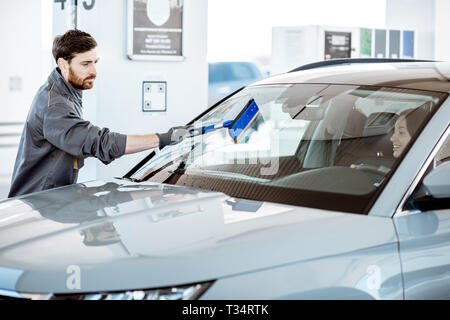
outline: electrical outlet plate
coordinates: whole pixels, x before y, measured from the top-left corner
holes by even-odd
[[[142,86],[142,112],[167,112],[167,81],[143,81]]]

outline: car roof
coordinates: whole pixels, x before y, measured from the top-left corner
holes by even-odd
[[[238,64],[242,64],[255,65],[255,63],[247,61],[222,61],[220,62],[209,62],[208,65],[225,65]]]
[[[323,67],[272,76],[251,85],[261,85],[287,83],[310,83],[333,84],[342,84],[392,87],[443,92],[450,93],[450,63],[444,62],[398,62],[394,63],[358,63]]]

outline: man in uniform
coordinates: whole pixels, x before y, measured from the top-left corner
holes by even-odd
[[[82,91],[93,88],[95,79],[97,75],[96,66],[98,59],[96,51],[97,44],[94,38],[87,33],[77,30],[69,30],[63,35],[56,37],[53,43],[53,55],[56,61],[57,65],[48,78],[47,82],[39,89],[32,103],[21,138],[20,145],[16,159],[9,196],[13,197],[21,195],[76,183],[79,169],[83,166],[85,158],[92,156],[107,164],[125,154],[130,154],[158,147],[162,148],[171,142],[173,131],[182,127],[172,128],[166,133],[142,135],[126,135],[109,131],[109,129],[95,126],[82,118]]]

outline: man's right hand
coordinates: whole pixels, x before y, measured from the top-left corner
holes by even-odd
[[[165,133],[163,133],[157,134],[159,138],[159,149],[161,149],[168,145],[171,145],[176,144],[182,141],[184,137],[189,135],[188,127],[186,126],[179,126],[171,128]]]
[[[179,143],[186,136],[192,135],[188,130],[189,127],[180,126],[171,128],[168,132],[159,134],[139,135],[127,135],[126,144],[125,154],[130,154],[139,152],[158,147],[161,149],[167,145]]]

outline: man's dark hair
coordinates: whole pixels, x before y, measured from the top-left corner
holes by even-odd
[[[91,50],[97,47],[97,43],[95,39],[89,34],[85,32],[76,29],[74,30],[68,30],[65,34],[55,37],[53,43],[53,47],[52,52],[56,62],[57,62],[60,57],[66,60],[70,63],[76,54],[83,53]]]

